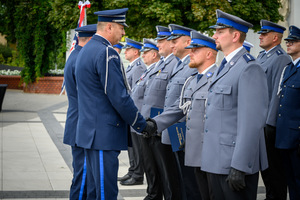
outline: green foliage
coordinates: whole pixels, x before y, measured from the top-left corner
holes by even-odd
[[[8,59],[11,57],[12,57],[12,49],[8,47],[7,46],[0,43],[0,54],[1,58],[0,60],[0,64],[6,64]]]
[[[12,56],[8,57],[1,53],[0,54],[2,62],[11,63],[16,66],[24,66],[22,73],[23,80],[27,83],[34,82],[36,78],[42,76],[50,69],[58,68],[61,69],[65,66],[66,38],[66,33],[71,29],[76,29],[80,10],[77,5],[79,0],[5,0],[0,2],[0,32],[5,35],[9,43],[17,43],[17,52],[12,51]],[[97,18],[94,14],[95,11],[128,7],[127,24],[131,27],[126,29],[126,36],[140,41],[144,38],[152,38],[156,36],[155,25],[159,25],[168,26],[168,24],[173,23],[186,26],[202,32],[213,33],[208,27],[216,23],[216,9],[220,9],[231,14],[238,16],[254,24],[254,30],[258,30],[260,26],[259,21],[265,19],[275,22],[283,19],[277,10],[281,7],[280,0],[233,0],[229,3],[228,0],[160,0],[103,0],[99,1],[91,0],[91,8],[87,8],[87,24],[97,23]]]

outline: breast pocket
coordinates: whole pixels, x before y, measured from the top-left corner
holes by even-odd
[[[232,108],[232,86],[224,85],[217,85],[213,90],[215,94],[215,95],[212,100],[212,106],[213,106],[219,109],[223,109],[227,110]]]
[[[298,81],[293,81],[289,83],[288,82],[286,92],[287,93],[283,94],[285,98],[287,96],[288,98],[286,99],[287,103],[291,104],[290,105],[290,106],[294,106],[298,108],[299,107],[300,97],[300,82]]]
[[[180,95],[181,93],[182,88],[185,82],[185,78],[177,78],[173,80],[172,81],[173,85],[174,89],[173,87],[174,93],[175,93]]]
[[[192,100],[193,104],[193,109],[195,109],[200,112],[204,112],[205,104],[207,97],[207,93],[199,92],[197,93],[195,93],[193,97],[193,102]]]
[[[152,84],[153,84],[153,88],[156,90],[165,90],[166,88],[166,87],[168,80],[168,74],[164,72],[161,72],[159,73],[155,75],[154,74],[154,78],[153,76],[154,80]]]
[[[135,90],[136,93],[139,97],[144,96],[145,86],[146,88],[145,83],[145,81],[139,81],[134,88],[136,91]]]

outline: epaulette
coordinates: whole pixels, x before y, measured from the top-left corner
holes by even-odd
[[[256,59],[250,54],[244,54],[243,57],[247,63],[254,60]]]
[[[283,54],[283,53],[279,48],[276,52],[278,56],[279,55]]]

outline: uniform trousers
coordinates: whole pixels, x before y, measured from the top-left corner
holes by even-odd
[[[142,145],[142,149],[144,157],[151,158],[152,161],[151,166],[145,159],[144,162],[145,166],[144,167],[146,173],[147,179],[151,172],[155,177],[155,181],[159,182],[158,186],[162,188],[162,192],[165,200],[177,200],[181,199],[181,194],[179,182],[179,178],[178,171],[176,167],[176,163],[172,149],[170,145],[165,145],[161,143],[161,137],[157,136],[147,138],[143,138],[144,141]],[[150,171],[149,168],[152,168],[156,169]],[[158,191],[160,190],[155,190]]]
[[[231,190],[226,180],[227,176],[229,175],[215,174],[211,173],[207,173],[209,187],[211,188],[213,195],[215,200],[256,200],[257,194],[258,181],[259,177],[259,173],[256,173],[251,175],[247,175],[245,176],[245,180],[246,188],[240,191],[235,191]]]
[[[72,183],[70,189],[70,199],[80,199],[78,200],[86,199],[87,197],[86,175],[86,166],[84,149],[75,145],[76,146],[71,146],[72,152],[72,156],[73,160],[72,162],[73,172],[73,176]]]
[[[85,149],[86,157],[87,171],[90,171],[91,177],[87,176],[88,184],[86,185],[95,185],[96,195],[95,200],[117,200],[118,192],[117,177],[118,173],[119,163],[118,157],[121,151],[107,150],[103,150]]]
[[[266,188],[266,200],[286,200],[287,198],[287,185],[282,160],[280,154],[280,150],[276,148],[275,149],[276,131],[276,127],[271,126],[267,125],[264,130],[265,131],[266,151],[267,149],[268,163],[269,167],[265,170],[261,172],[262,178]]]
[[[203,171],[202,171],[200,167],[195,167],[195,175],[198,186],[201,196],[202,200],[214,200],[213,194],[210,188],[209,187],[207,177],[207,173]]]
[[[299,200],[300,198],[300,156],[298,150],[299,149],[281,149],[281,154],[284,165],[287,181],[289,192],[289,196],[290,200]]]
[[[144,176],[144,172],[142,160],[142,151],[140,143],[138,139],[138,135],[134,132],[131,132],[131,135],[132,147],[128,147],[128,151],[129,161],[130,166],[128,170],[128,175],[137,180],[143,180]]]
[[[193,200],[198,199],[196,200],[201,200],[201,197],[200,192],[198,188],[197,182],[195,176],[195,167],[185,166],[184,164],[185,156],[185,152],[183,151],[178,151],[174,153],[178,155],[177,156],[179,160],[182,177],[183,182],[180,183],[183,184],[185,194],[182,195],[184,196],[183,198],[187,200]],[[166,146],[170,146],[171,148],[171,144]]]

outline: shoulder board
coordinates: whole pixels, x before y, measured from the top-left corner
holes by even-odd
[[[243,57],[247,63],[254,60],[256,59],[250,54],[244,54]]]
[[[276,51],[277,55],[280,55],[284,53],[279,49],[277,50]]]

